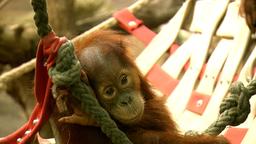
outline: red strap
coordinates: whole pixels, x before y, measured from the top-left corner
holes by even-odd
[[[209,103],[211,97],[207,95],[204,95],[204,94],[193,91],[189,101],[187,105],[186,109],[192,112],[202,115],[208,104],[208,101]]]
[[[179,82],[178,80],[173,78],[167,74],[167,73],[163,71],[159,65],[154,65],[148,73],[147,76],[146,76],[149,81],[150,82],[151,82],[153,86],[160,90],[164,95],[169,96],[174,89],[178,83]]]
[[[57,55],[58,50],[61,45],[65,42],[67,41],[67,39],[63,37],[64,38],[60,38],[56,36],[54,32],[52,32],[41,40],[39,43],[37,54],[36,70],[35,75],[35,95],[37,99],[37,102],[42,103],[42,99],[47,95],[46,92],[47,81],[50,79],[48,75],[48,69],[54,64],[54,60]],[[46,59],[47,57],[47,61]]]
[[[174,53],[179,47],[179,45],[178,44],[174,42],[169,49],[169,51],[170,55]]]
[[[224,135],[230,142],[232,144],[241,144],[242,141],[248,130],[247,128],[239,128],[231,127],[231,129],[230,127]]]
[[[164,95],[169,96],[175,88],[179,82],[179,80],[173,78],[168,74],[164,71],[163,71],[159,65],[154,65],[151,69],[147,74],[147,78],[152,84],[155,87],[163,93]],[[179,46],[178,44],[174,43],[170,48],[169,50],[170,54],[173,54]]]
[[[37,60],[36,64],[35,75],[35,87],[34,92],[36,97],[37,103],[30,117],[28,122],[21,127],[20,129],[13,133],[5,137],[1,138],[0,139],[0,143],[9,144],[24,144],[28,142],[32,136],[34,136],[38,131],[43,122],[43,121],[47,120],[50,112],[51,94],[51,89],[52,83],[48,75],[48,69],[54,64],[54,60],[57,54],[58,49],[63,43],[67,41],[67,39],[65,38],[60,38],[56,36],[54,32],[52,32],[40,40],[38,47],[36,60]],[[45,64],[45,62],[46,58],[47,60]]]
[[[119,11],[115,13],[114,13],[113,17],[115,17],[119,22],[120,27],[122,28],[133,35],[139,39],[145,44],[147,45],[153,38],[156,34],[144,25],[143,26],[143,22],[135,17],[128,9],[124,9]]]

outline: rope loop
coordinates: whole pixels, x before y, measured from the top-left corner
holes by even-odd
[[[229,121],[229,124],[227,125],[236,126],[240,124],[245,121],[247,117],[250,112],[250,105],[249,100],[250,96],[247,88],[244,87],[243,83],[239,82],[235,82],[231,87],[229,91],[230,91],[230,96],[229,96],[223,100],[223,102],[220,107],[220,115],[224,116],[222,117]],[[226,109],[227,108],[229,109]]]
[[[255,79],[251,81],[247,87],[249,94],[249,95],[253,96],[252,95],[256,94],[256,79]]]
[[[55,85],[62,86],[64,85],[69,87],[75,83],[80,81],[80,71],[81,67],[79,62],[76,58],[73,52],[74,50],[74,49],[71,42],[67,42],[65,43],[64,43],[58,52],[58,55],[65,55],[64,57],[60,57],[58,56],[55,61],[56,63],[55,67],[49,69],[48,74],[52,77],[52,81]]]
[[[217,120],[213,123],[206,129],[204,133],[212,135],[217,135],[223,131],[228,125],[232,126],[236,126],[244,122],[250,112],[250,103],[249,101],[251,97],[255,94],[256,94],[256,80],[252,80],[248,85],[247,87],[244,87],[243,83],[239,82],[233,83],[229,90],[230,94],[229,96],[223,99],[223,101],[220,106],[220,110],[219,112],[220,114]]]

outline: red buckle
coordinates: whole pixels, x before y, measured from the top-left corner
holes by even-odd
[[[161,69],[159,65],[154,65],[148,73],[147,76],[146,76],[149,81],[150,82],[151,82],[153,86],[160,90],[164,95],[169,96],[174,89],[178,83],[179,82],[178,80],[173,78],[170,76],[165,72]]]
[[[194,91],[193,93],[192,91],[192,94],[188,103],[186,109],[192,112],[202,115],[206,108],[208,104],[211,97],[207,95],[202,94]]]
[[[225,137],[229,140],[231,144],[241,144],[242,141],[248,130],[247,128],[239,128],[231,127],[231,129],[230,127],[224,135],[224,137]]]
[[[128,9],[122,9],[124,10],[117,11],[117,12],[113,14],[113,18],[114,16],[119,22],[119,26],[136,37],[144,43],[147,44],[151,41],[156,34],[144,25],[143,26],[143,22],[135,17]]]

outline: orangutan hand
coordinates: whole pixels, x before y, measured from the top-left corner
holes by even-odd
[[[74,112],[71,116],[67,116],[63,117],[58,120],[60,122],[66,123],[77,124],[87,126],[98,126],[98,125],[95,120],[94,120],[87,114],[80,111],[79,109],[75,108],[74,107]]]

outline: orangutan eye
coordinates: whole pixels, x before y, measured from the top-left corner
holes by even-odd
[[[111,98],[115,96],[116,91],[114,87],[109,86],[109,87],[106,88],[104,92],[104,96],[108,98]]]
[[[121,84],[122,85],[126,85],[128,82],[128,76],[126,74],[122,74],[120,78]]]

